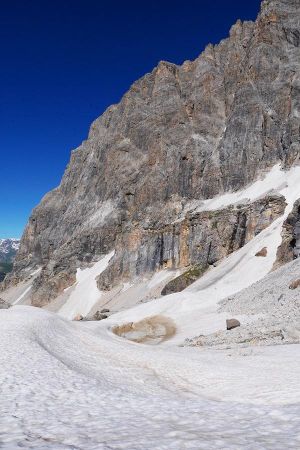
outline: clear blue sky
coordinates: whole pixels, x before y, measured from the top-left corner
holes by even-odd
[[[117,102],[133,81],[152,69],[161,59],[181,64],[185,59],[195,59],[209,42],[214,43],[227,36],[230,26],[238,19],[255,19],[261,0],[242,1],[238,0],[163,0],[157,1],[113,0],[8,0],[1,3],[0,26],[0,51],[1,58],[0,81],[0,193],[0,237],[20,236],[32,209],[46,192],[58,185],[69,158],[71,149],[76,148],[87,135],[89,124],[111,104]]]

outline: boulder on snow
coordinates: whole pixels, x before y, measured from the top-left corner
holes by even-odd
[[[83,316],[79,314],[75,316],[73,320],[76,321],[82,321],[83,320]]]
[[[259,252],[258,252],[254,255],[257,257],[266,257],[268,253],[267,247],[262,248]]]
[[[167,283],[161,292],[161,295],[165,296],[173,293],[177,293],[182,291],[193,283],[203,275],[208,268],[208,265],[194,265],[185,272]]]
[[[107,319],[108,316],[99,311],[98,311],[94,314],[93,319],[94,320],[98,320],[96,321]]]
[[[300,285],[300,279],[296,279],[298,280],[294,280],[289,286],[289,289],[293,290],[297,289]]]
[[[6,301],[1,298],[0,299],[0,309],[8,309],[10,306]]]
[[[104,314],[108,313],[111,311],[109,309],[105,308],[101,310],[101,313]]]
[[[227,321],[226,319],[226,324],[227,330],[231,330],[240,326],[241,325],[239,321],[236,319],[228,319]]]

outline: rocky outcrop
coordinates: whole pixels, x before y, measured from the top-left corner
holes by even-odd
[[[285,168],[299,162],[300,142],[300,81],[299,68],[300,52],[298,24],[300,17],[299,0],[272,0],[263,2],[261,11],[256,22],[237,22],[230,31],[230,37],[216,46],[209,45],[195,61],[187,61],[181,66],[162,61],[154,70],[132,85],[118,105],[113,105],[91,125],[88,138],[72,155],[60,185],[46,196],[33,212],[24,233],[12,276],[5,283],[16,283],[25,276],[26,268],[44,267],[32,290],[34,304],[50,300],[74,279],[76,267],[89,263],[115,248],[116,255],[107,271],[99,278],[99,287],[109,288],[117,279],[130,277],[163,267],[183,267],[204,262],[211,264],[244,243],[244,238],[251,235],[251,222],[244,228],[244,214],[233,213],[233,223],[225,226],[229,241],[218,236],[223,221],[218,219],[216,227],[210,214],[187,215],[181,220],[181,212],[189,201],[209,198],[230,190],[238,190],[251,183],[279,161]]]
[[[166,284],[162,290],[160,295],[168,295],[174,293],[181,292],[193,283],[203,275],[209,266],[206,264],[203,266],[199,265],[193,266],[179,276],[175,278]]]
[[[282,243],[278,248],[276,261],[274,266],[274,270],[275,269],[299,257],[300,255],[300,199],[295,202],[292,212],[288,216],[283,225],[282,234]]]
[[[6,301],[1,298],[0,299],[0,310],[3,309],[8,309],[10,306]]]
[[[164,290],[164,294],[182,290],[197,279],[210,266],[215,264],[226,256],[242,247],[269,225],[277,218],[283,214],[286,204],[283,196],[271,195],[252,204],[232,206],[222,210],[198,212],[189,212],[183,220],[170,224],[166,224],[157,222],[151,226],[143,227],[141,223],[130,229],[129,233],[121,233],[116,239],[116,254],[112,264],[99,276],[98,285],[101,290],[109,289],[120,277],[130,278],[143,274],[166,268],[170,269],[192,267],[179,277],[168,284]]]

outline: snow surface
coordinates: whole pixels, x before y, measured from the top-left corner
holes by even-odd
[[[67,301],[60,309],[58,314],[68,319],[73,319],[79,315],[86,316],[101,297],[101,291],[99,291],[97,286],[96,277],[102,273],[107,267],[114,254],[114,250],[102,258],[96,263],[92,267],[81,270],[80,268],[77,269],[76,280],[76,285]]]
[[[1,385],[0,446],[2,450],[13,450],[17,448],[106,450],[111,449],[143,450],[222,449],[298,449],[300,444],[300,423],[299,346],[254,348],[247,352],[203,351],[197,349],[153,347],[132,343],[107,332],[104,321],[96,324],[69,322],[52,313],[27,306],[16,306],[0,312],[0,381]]]
[[[105,321],[77,323],[46,311],[26,306],[15,306],[8,310],[0,310],[0,380],[1,386],[0,447],[5,450],[12,450],[17,448],[106,450],[111,449],[144,450],[221,449],[276,450],[300,448],[300,374],[299,345],[223,350],[177,347],[184,339],[225,329],[225,319],[230,317],[226,310],[219,313],[219,301],[264,278],[272,268],[281,239],[282,224],[296,199],[300,198],[300,168],[296,167],[287,172],[280,171],[277,165],[265,179],[239,193],[228,194],[206,204],[206,208],[217,208],[247,197],[252,200],[274,188],[286,197],[287,205],[284,215],[267,228],[244,247],[227,258],[182,293],[170,295],[113,315]],[[174,320],[178,331],[173,338],[157,346],[136,344],[113,334],[112,327],[160,315]],[[90,268],[77,272],[77,283],[68,301],[59,312],[70,319],[77,314],[85,315],[101,295],[96,289],[95,277],[106,268],[113,252]],[[245,323],[254,319],[242,308],[239,317]],[[267,246],[267,258],[255,258],[255,253]],[[165,273],[154,275],[151,283],[161,282]]]

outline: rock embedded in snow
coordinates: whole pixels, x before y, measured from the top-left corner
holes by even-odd
[[[293,290],[298,288],[300,285],[300,279],[298,279],[294,281],[289,285],[289,289]]]
[[[231,330],[241,326],[240,322],[236,319],[229,319],[227,320],[226,321],[226,326],[227,330]]]
[[[98,321],[103,320],[108,318],[107,314],[103,313],[99,311],[98,311],[94,314],[93,319],[94,320]]]
[[[168,295],[173,293],[180,292],[184,290],[202,276],[208,268],[207,262],[204,266],[198,265],[190,268],[182,274],[167,283],[161,291],[161,295]]]
[[[258,252],[254,255],[257,257],[266,257],[268,252],[267,247],[262,248],[259,252]]]
[[[73,320],[76,321],[82,321],[84,319],[82,315],[79,314],[75,316]]]
[[[6,301],[1,298],[0,299],[0,309],[8,309],[10,306]]]

